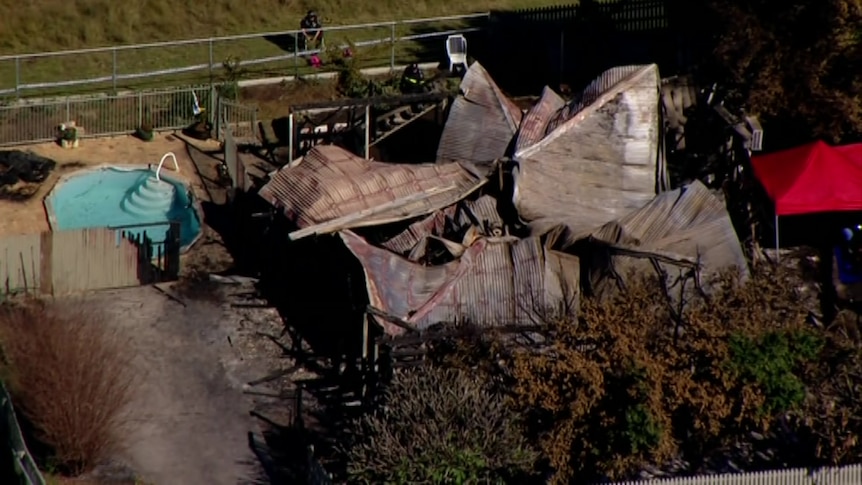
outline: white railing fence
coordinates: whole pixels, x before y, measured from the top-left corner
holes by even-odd
[[[231,59],[239,61],[239,66],[254,78],[269,74],[304,74],[313,70],[302,58],[319,50],[301,50],[297,30],[284,31],[98,48],[0,56],[0,96],[20,97],[60,90],[68,91],[86,89],[115,90],[137,88],[153,82],[184,84],[212,80],[223,74],[226,62]],[[408,59],[415,60],[419,57],[437,56],[435,51],[443,52],[443,42],[448,35],[478,31],[491,14],[487,13],[325,27],[326,44],[330,46],[347,46],[348,42],[365,51],[365,67],[395,66]],[[68,79],[69,73],[75,73],[76,78]]]
[[[0,147],[55,141],[58,136],[57,129],[60,124],[72,121],[80,128],[81,138],[88,138],[133,134],[144,124],[148,124],[155,131],[181,130],[195,122],[194,107],[196,98],[214,127],[213,135],[222,140],[225,124],[232,127],[235,135],[253,139],[257,137],[257,127],[256,108],[247,106],[221,98],[216,86],[192,86],[186,87],[101,95],[79,96],[54,99],[31,99],[0,106]]]
[[[862,465],[848,465],[850,466],[822,468],[817,470],[799,469],[779,470],[733,474],[728,474],[679,478],[656,479],[613,483],[612,485],[857,485],[862,484]]]

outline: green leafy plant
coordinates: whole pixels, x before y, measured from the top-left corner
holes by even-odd
[[[238,100],[240,92],[239,82],[245,73],[240,58],[233,56],[229,56],[222,62],[223,74],[221,81],[218,87],[218,91],[219,95],[227,99]]]
[[[794,329],[783,331],[771,331],[755,337],[739,333],[732,334],[728,342],[730,353],[727,365],[736,377],[759,387],[765,398],[759,413],[767,415],[784,412],[801,405],[805,397],[805,386],[800,373],[800,366],[815,359],[823,347],[823,339],[804,329]]]
[[[65,141],[69,141],[69,142],[77,140],[78,136],[77,128],[73,127],[69,127],[63,126],[61,130],[61,139]]]
[[[151,109],[148,105],[147,107],[145,107],[143,116],[140,124],[135,133],[135,136],[144,141],[152,141],[155,135],[152,120]]]

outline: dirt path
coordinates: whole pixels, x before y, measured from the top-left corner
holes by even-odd
[[[204,301],[184,301],[185,306],[164,296],[151,286],[97,293],[88,299],[99,305],[112,316],[111,321],[126,330],[135,350],[140,392],[132,405],[133,418],[128,436],[128,448],[118,460],[133,469],[143,481],[157,485],[228,485],[269,483],[248,445],[249,432],[255,432],[256,424],[249,415],[250,403],[242,393],[242,383],[266,373],[266,369],[256,368],[251,359],[245,359],[231,342],[237,342],[235,320],[226,315],[227,304]]]

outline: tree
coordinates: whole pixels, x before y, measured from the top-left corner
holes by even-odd
[[[750,111],[761,115],[767,120],[790,124],[801,129],[798,133],[835,142],[862,134],[862,12],[862,0],[802,0],[794,2],[779,0],[710,0],[710,18],[717,22],[714,55],[718,78],[726,83]]]

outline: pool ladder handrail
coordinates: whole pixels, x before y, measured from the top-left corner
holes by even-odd
[[[175,172],[179,173],[179,169],[177,159],[173,152],[168,152],[164,154],[159,163],[155,175],[156,181],[161,181],[159,174],[162,168],[165,161],[168,157],[172,158],[173,162],[175,166]]]

